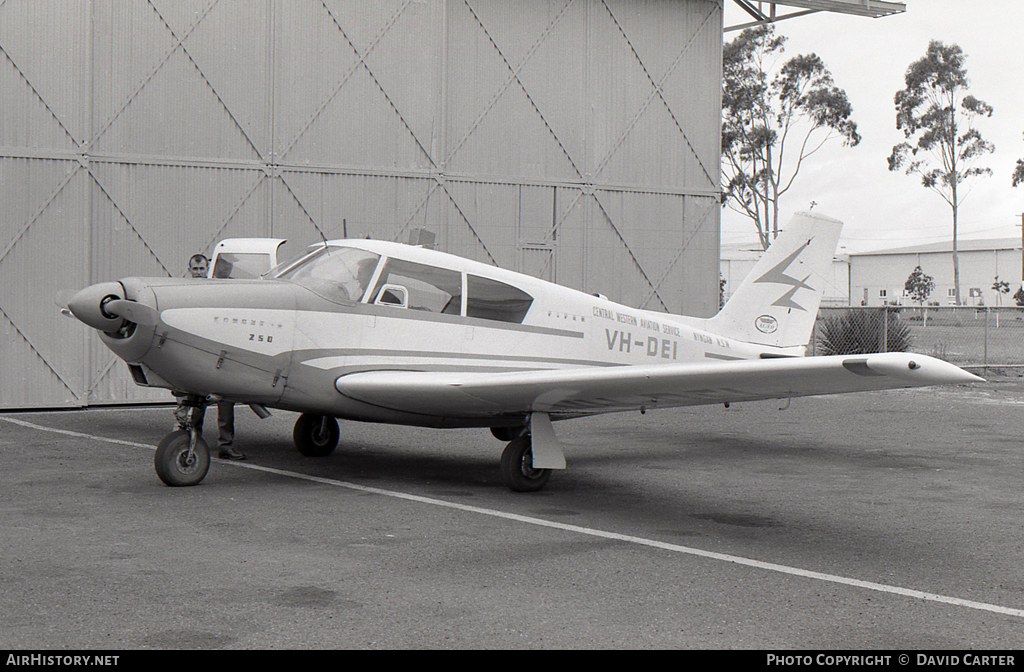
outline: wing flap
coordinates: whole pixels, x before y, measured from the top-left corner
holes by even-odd
[[[350,399],[391,410],[430,415],[466,418],[482,418],[519,413],[592,413],[745,401],[975,382],[980,378],[946,362],[920,354],[884,353],[867,355],[794,358],[707,363],[486,373],[472,372],[375,371],[345,374],[336,380],[336,390]]]

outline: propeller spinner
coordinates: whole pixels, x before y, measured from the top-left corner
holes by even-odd
[[[113,302],[123,302],[125,297],[124,288],[119,282],[103,282],[86,287],[75,294],[68,302],[67,307],[74,316],[87,325],[100,331],[109,332],[116,332],[124,323],[124,317],[109,305]]]

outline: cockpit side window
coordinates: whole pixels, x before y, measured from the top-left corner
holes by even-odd
[[[275,278],[288,280],[305,287],[331,301],[358,302],[362,299],[379,261],[379,255],[361,249],[342,247],[324,247]]]
[[[466,316],[519,324],[523,321],[533,302],[533,297],[517,288],[495,280],[471,275],[467,277],[467,303]]]
[[[439,313],[461,315],[462,282],[461,273],[452,270],[391,258],[387,261],[369,298],[370,302],[399,304],[379,295],[390,290],[393,294],[396,288],[404,288],[407,292],[407,307],[411,309]]]

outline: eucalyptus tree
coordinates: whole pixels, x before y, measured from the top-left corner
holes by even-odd
[[[779,200],[792,186],[805,161],[830,140],[841,137],[845,146],[854,146],[860,142],[856,124],[850,119],[852,108],[844,91],[835,86],[831,73],[816,54],[798,55],[783,61],[785,37],[776,35],[773,26],[765,25],[745,30],[723,48],[723,97],[722,154],[723,204],[751,219],[756,225],[762,247],[766,249],[778,232]]]
[[[968,93],[969,82],[965,65],[965,56],[959,46],[933,40],[929,43],[925,56],[911,64],[905,72],[905,88],[895,93],[896,127],[903,131],[907,141],[894,146],[888,161],[889,171],[903,169],[907,175],[919,175],[923,186],[939,194],[952,208],[952,236],[955,301],[961,306],[958,248],[958,215],[960,204],[967,193],[961,193],[961,187],[968,188],[975,178],[993,174],[990,168],[977,166],[982,157],[994,151],[994,146],[983,138],[975,126],[977,119],[991,116],[993,107]]]

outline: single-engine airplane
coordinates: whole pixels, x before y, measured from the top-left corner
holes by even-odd
[[[719,313],[707,319],[640,310],[525,275],[421,247],[371,240],[327,240],[257,279],[185,279],[129,277],[86,287],[67,303],[72,315],[97,331],[104,344],[127,363],[136,384],[186,393],[189,404],[199,409],[214,399],[247,404],[263,417],[268,407],[300,412],[292,436],[300,453],[325,457],[336,448],[341,434],[336,418],[442,428],[489,427],[496,438],[509,442],[500,459],[501,478],[514,491],[539,491],[566,462],[551,422],[601,413],[971,382],[981,379],[953,365],[925,355],[900,353],[804,357],[842,223],[816,214],[797,214]],[[195,485],[204,479],[211,461],[208,446],[194,427],[169,433],[155,454],[156,472],[167,485]]]

